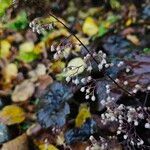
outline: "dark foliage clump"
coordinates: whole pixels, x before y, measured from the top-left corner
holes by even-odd
[[[53,84],[48,87],[46,92],[45,93],[40,99],[39,109],[37,113],[37,117],[38,121],[41,125],[42,127],[46,128],[54,126],[63,126],[65,123],[66,119],[66,115],[70,113],[70,110],[69,106],[67,102],[72,96],[71,90],[66,85],[56,82],[53,83]]]

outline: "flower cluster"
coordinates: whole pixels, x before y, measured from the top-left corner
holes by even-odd
[[[121,149],[121,145],[118,143],[117,142],[117,137],[115,136],[111,136],[108,138],[107,139],[100,136],[99,139],[100,140],[96,140],[93,136],[90,136],[89,141],[90,139],[91,145],[86,148],[86,150],[101,150],[116,149]]]
[[[122,104],[117,104],[115,98],[111,96],[111,85],[107,84],[105,86],[106,98],[101,100],[100,101],[101,105],[105,107],[106,111],[101,114],[100,118],[102,126],[107,126],[108,123],[117,123],[117,129],[113,136],[108,136],[107,138],[101,137],[98,142],[91,135],[90,140],[92,144],[87,150],[100,149],[104,150],[109,149],[110,143],[116,141],[121,141],[120,144],[124,144],[132,147],[144,147],[144,141],[138,134],[136,130],[137,127],[141,126],[146,129],[150,129],[150,117],[149,113],[150,111],[150,107],[145,106],[146,102],[144,102],[144,105],[132,106],[126,106]],[[95,91],[96,87],[97,80],[92,77],[92,72],[95,68],[95,63],[97,68],[98,72],[102,72],[103,70],[114,66],[114,64],[110,62],[109,64],[107,61],[107,57],[104,52],[100,50],[92,53],[87,49],[87,53],[79,58],[75,61],[69,62],[63,70],[63,72],[66,82],[74,85],[79,87],[81,92],[85,93],[85,99],[87,100],[91,99],[93,101],[97,100],[96,99]],[[72,35],[78,40],[79,44],[83,46],[83,43],[74,35],[70,32],[70,36],[64,39],[58,44],[52,44],[50,49],[53,56],[54,61],[61,59],[66,59],[68,62],[69,56],[66,57],[66,49],[74,47],[74,45],[69,39]],[[129,81],[125,80],[126,81],[121,81],[118,79],[109,78],[109,80],[119,87],[118,84],[121,85],[123,91],[130,96],[134,96],[142,87],[138,84],[134,85],[131,91],[124,90],[124,88],[128,88]],[[40,25],[38,19],[36,19],[30,23],[30,27],[39,34],[45,32],[46,30],[50,30],[54,28],[54,23],[48,24],[44,24]],[[115,65],[119,68],[124,65],[124,61],[120,61]],[[130,73],[132,71],[130,67],[126,67],[125,70],[126,73]],[[70,55],[75,57],[79,54],[75,53],[75,55]],[[148,92],[150,89],[150,85],[147,88]],[[144,121],[144,125],[142,124]]]
[[[49,24],[41,24],[40,22],[40,18],[38,18],[34,19],[31,23],[30,21],[29,27],[33,29],[32,30],[33,32],[37,32],[38,34],[42,34],[46,32],[46,31],[50,31],[50,30],[54,29],[54,23],[53,22]]]
[[[59,43],[60,44],[52,44],[51,47],[51,52],[55,53],[53,55],[54,60],[62,59],[63,58],[67,58],[68,54],[67,55],[67,50],[72,48],[73,47],[73,43],[72,45],[71,41],[67,40],[67,38],[62,39]]]
[[[87,71],[91,72],[93,68],[92,67],[92,63],[91,63],[93,60],[93,58],[96,63],[97,63],[99,71],[101,71],[105,65],[106,69],[107,68],[111,65],[109,64],[107,64],[106,58],[106,54],[100,50],[99,52],[98,50],[98,53],[95,52],[91,54],[88,53],[85,57],[84,55],[84,59],[88,67],[87,66]]]
[[[140,106],[136,107],[130,106],[126,106],[122,104],[118,105],[115,103],[114,103],[111,102],[106,104],[107,109],[105,113],[101,114],[101,122],[103,125],[107,125],[108,122],[117,122],[118,124],[118,128],[116,132],[116,133],[119,137],[120,134],[123,138],[126,144],[129,144],[133,146],[141,146],[145,143],[144,142],[141,137],[137,134],[136,129],[136,127],[140,125],[140,123],[145,121],[144,128],[149,129],[150,129],[150,117],[149,113],[150,111],[150,107],[142,107]]]

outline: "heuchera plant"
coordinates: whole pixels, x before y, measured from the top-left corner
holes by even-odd
[[[96,68],[100,75],[103,73],[106,80],[105,84],[101,84],[106,91],[101,91],[105,93],[105,98],[100,100],[100,104],[104,110],[99,117],[102,126],[106,126],[110,123],[116,123],[117,127],[116,134],[113,136],[104,137],[100,136],[98,141],[92,135],[90,138],[91,142],[91,146],[86,149],[92,149],[92,147],[98,147],[101,149],[110,149],[109,145],[110,141],[117,140],[121,142],[121,144],[125,145],[131,149],[134,148],[139,147],[143,148],[148,147],[143,139],[138,135],[137,128],[139,125],[146,129],[150,129],[150,114],[149,116],[150,107],[146,106],[147,99],[150,88],[148,85],[147,90],[147,95],[144,101],[137,97],[137,93],[141,87],[138,83],[130,92],[124,86],[128,86],[128,81],[120,82],[118,78],[113,78],[106,70],[114,66],[114,63],[109,61],[105,52],[101,50],[95,51],[93,52],[85,46],[85,45],[63,21],[51,13],[49,18],[44,24],[41,20],[44,18],[36,18],[30,23],[30,27],[34,30],[32,31],[37,33],[42,34],[54,28],[59,28],[57,27],[62,26],[69,32],[69,36],[63,39],[59,43],[55,42],[55,43],[51,45],[51,54],[53,54],[53,60],[63,59],[68,60],[69,56],[70,55],[66,55],[66,48],[70,47],[72,48],[77,45],[82,46],[85,52],[84,55],[80,54],[80,58],[79,58],[71,63],[63,70],[63,74],[68,74],[65,76],[65,81],[73,86],[79,87],[81,92],[85,93],[85,99],[95,101],[97,100],[96,89],[96,83],[102,80],[99,78],[95,79],[92,75],[92,71]],[[117,87],[125,94],[134,99],[137,105],[133,106],[133,105],[129,106],[122,103],[118,103],[118,99],[116,99],[111,95],[111,91],[112,85]],[[124,65],[124,61],[120,60],[115,67],[121,67]],[[78,42],[74,44],[70,42],[70,38],[74,38]],[[130,68],[126,67],[126,72],[130,72]],[[68,135],[72,130],[66,134],[67,140],[69,139]]]

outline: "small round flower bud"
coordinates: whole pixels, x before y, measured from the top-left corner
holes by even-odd
[[[90,58],[92,56],[88,53],[86,56],[86,58]]]
[[[130,72],[130,68],[126,68],[126,73],[129,73]]]
[[[110,87],[110,85],[106,85],[106,89],[109,89]]]
[[[85,81],[85,78],[82,78],[81,81],[83,83],[85,83],[86,79]]]
[[[123,120],[121,119],[119,119],[119,123],[122,124],[123,122]]]
[[[146,123],[145,126],[146,129],[150,129],[150,123]]]
[[[50,48],[51,52],[53,52],[55,51],[54,45],[51,45],[51,50]]]
[[[142,140],[140,140],[140,145],[143,145],[144,143],[144,141]]]
[[[86,93],[90,93],[90,89],[88,89],[90,88],[86,89]]]
[[[138,84],[136,84],[135,87],[136,89],[140,89],[142,87]]]
[[[103,67],[102,68],[102,64],[99,64],[98,67],[99,70],[101,71]]]
[[[69,76],[67,77],[66,78],[66,82],[70,82],[71,78]]]
[[[136,94],[137,93],[137,89],[133,89],[133,93]]]
[[[55,60],[58,60],[59,58],[59,56],[56,52],[53,57],[54,57]]]
[[[97,98],[93,95],[91,98],[92,101],[95,101],[96,99]]]
[[[138,117],[141,119],[145,118],[143,117],[145,116],[141,113],[137,115],[139,116]]]
[[[109,94],[110,92],[109,88],[108,90],[107,88],[106,93]]]
[[[85,99],[89,99],[90,97],[91,96],[87,95],[86,94]]]
[[[121,67],[124,63],[125,62],[121,61],[117,64],[117,67]]]
[[[92,77],[90,76],[88,76],[87,80],[90,81],[92,80]]]
[[[85,87],[83,87],[79,90],[82,92],[86,91],[85,90]]]
[[[105,64],[105,68],[108,68],[110,65],[109,64]]]
[[[103,54],[103,58],[106,58],[106,54],[104,52]]]
[[[77,79],[76,78],[74,82],[77,86],[79,84],[79,80]]]
[[[119,129],[117,132],[117,135],[121,134],[121,131]]]
[[[120,80],[117,78],[116,77],[115,82],[119,83]]]
[[[149,87],[148,85],[147,90],[150,91],[150,86]]]
[[[133,120],[129,117],[127,121],[128,121],[129,123]]]
[[[87,71],[92,71],[92,66],[89,66],[87,69]]]
[[[124,81],[123,83],[124,85],[128,85],[128,81]]]
[[[124,135],[123,138],[126,139],[128,138],[128,135]]]
[[[138,121],[136,119],[134,122],[135,127],[136,126],[138,126]]]

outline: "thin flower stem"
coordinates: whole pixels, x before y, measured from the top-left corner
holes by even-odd
[[[89,50],[82,42],[72,31],[72,30],[59,19],[54,15],[51,13],[50,12],[50,16],[51,16],[64,26],[79,42],[91,56],[92,58],[97,64],[98,66],[98,61],[94,58],[92,54]],[[106,77],[108,77],[112,82],[113,80],[114,85],[115,84],[123,91],[128,95],[133,97],[139,102],[140,102],[138,98],[135,97],[135,94],[132,94],[117,83],[110,75],[106,74],[105,73]]]

